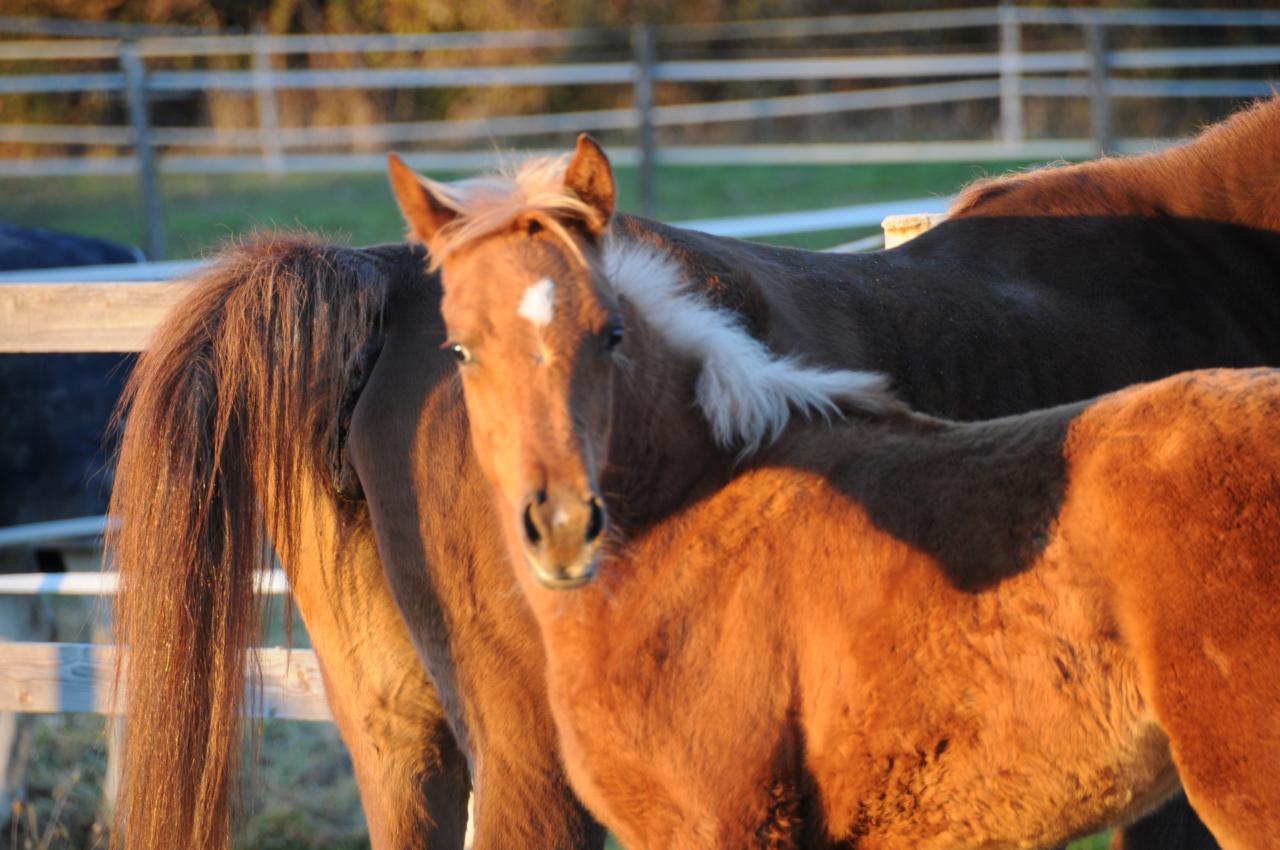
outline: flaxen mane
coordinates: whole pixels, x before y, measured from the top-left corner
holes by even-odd
[[[596,210],[564,188],[564,176],[568,161],[568,156],[531,157],[518,163],[505,163],[493,174],[447,183],[420,178],[434,196],[459,215],[442,228],[432,245],[431,268],[436,270],[445,259],[463,245],[507,227],[520,216],[531,213],[544,213],[550,219],[548,223],[569,245],[576,245],[558,221],[560,217],[590,221],[598,217]]]
[[[1280,231],[1280,99],[1273,96],[1215,125],[1188,143],[1165,150],[1140,155],[1102,159],[978,181],[965,189],[949,209],[950,217],[987,216],[1120,216],[1189,218]]]

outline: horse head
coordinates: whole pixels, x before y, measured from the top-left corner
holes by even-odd
[[[585,584],[597,569],[607,516],[599,482],[609,440],[612,385],[624,337],[622,304],[602,271],[601,242],[614,209],[614,182],[609,162],[595,141],[583,134],[571,159],[531,161],[505,178],[482,178],[445,186],[419,177],[394,156],[389,160],[392,185],[413,237],[425,242],[440,267],[445,294],[442,306],[451,351],[459,363],[475,449],[487,477],[496,489],[509,544],[516,541],[538,581],[548,588],[563,589]]]

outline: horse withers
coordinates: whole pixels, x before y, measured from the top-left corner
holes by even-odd
[[[1269,605],[1276,589],[1277,451],[1266,424],[1280,397],[1274,374],[1211,373],[1170,380],[1087,404],[983,424],[960,425],[916,415],[897,403],[874,374],[817,368],[771,354],[728,316],[687,295],[680,267],[649,246],[611,237],[611,178],[600,150],[582,139],[557,195],[536,172],[501,190],[494,181],[444,188],[392,168],[403,210],[442,268],[450,348],[461,366],[471,428],[516,570],[544,637],[553,707],[570,775],[584,799],[632,847],[776,846],[853,839],[868,847],[1046,846],[1146,812],[1183,786],[1224,847],[1263,847],[1278,826],[1271,648],[1280,621]],[[706,442],[748,458],[784,430],[794,411],[830,418],[838,409],[853,416],[846,425],[795,429],[742,468],[712,460]],[[706,437],[690,428],[688,398],[696,398]],[[1240,719],[1236,727],[1213,729],[1228,708]]]

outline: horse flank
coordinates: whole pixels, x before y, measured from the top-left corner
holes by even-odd
[[[1208,128],[1189,142],[1167,149],[1139,155],[1108,158],[980,180],[966,187],[949,209],[949,217],[984,216],[1097,216],[1180,217],[1280,231],[1280,99],[1273,96]]]

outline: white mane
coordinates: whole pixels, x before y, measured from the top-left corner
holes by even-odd
[[[870,412],[883,412],[890,402],[884,377],[875,373],[804,366],[797,357],[777,355],[748,333],[733,314],[716,309],[686,290],[686,283],[676,265],[647,245],[609,238],[604,249],[605,272],[616,288],[675,350],[702,362],[702,370],[696,385],[696,402],[710,425],[714,440],[723,447],[739,446],[742,458],[779,437],[794,411],[806,417],[816,414],[826,418],[839,413],[841,403]]]

